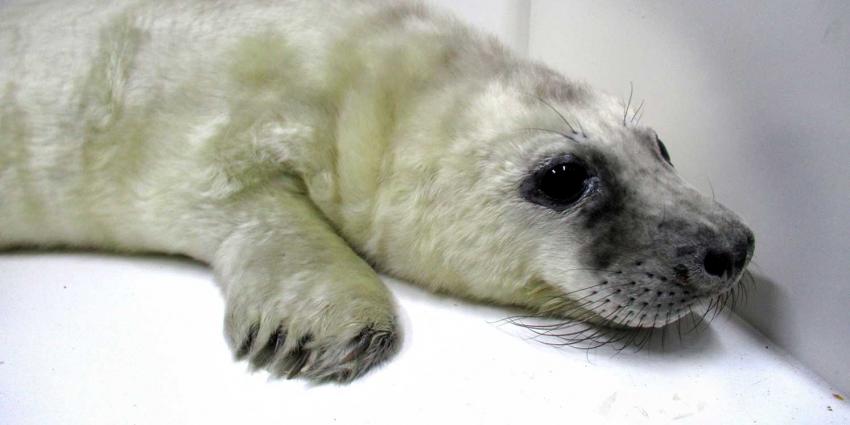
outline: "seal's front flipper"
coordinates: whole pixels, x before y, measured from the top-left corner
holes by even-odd
[[[351,381],[395,353],[400,339],[391,295],[370,266],[353,252],[305,196],[264,188],[240,201],[226,217],[233,220],[231,232],[220,245],[212,264],[225,291],[226,303],[225,334],[238,359],[247,359],[254,368],[263,368],[276,375],[289,378],[304,377],[314,381]]]

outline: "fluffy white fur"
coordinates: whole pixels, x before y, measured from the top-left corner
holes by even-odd
[[[577,149],[574,142],[542,129],[567,130],[551,103],[575,121],[598,151],[617,159],[637,177],[662,169],[652,142],[641,141],[650,130],[622,124],[623,107],[618,101],[571,82],[541,66],[515,58],[493,39],[415,3],[391,1],[251,1],[88,2],[6,4],[0,27],[0,246],[68,246],[184,254],[213,265],[227,300],[226,334],[236,353],[275,373],[317,379],[350,380],[391,354],[399,340],[391,297],[370,266],[438,291],[555,314],[577,313],[566,294],[598,276],[580,270],[579,250],[585,244],[564,217],[517,197],[517,184],[545,156]],[[664,195],[645,190],[647,197],[698,196],[664,170]]]

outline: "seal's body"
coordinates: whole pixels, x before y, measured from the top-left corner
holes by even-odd
[[[515,58],[496,41],[418,4],[383,1],[251,1],[237,2],[194,1],[117,4],[113,2],[38,3],[3,7],[0,37],[0,248],[62,246],[184,254],[211,264],[227,298],[226,335],[236,353],[273,372],[319,380],[350,380],[391,354],[398,342],[393,300],[371,267],[433,289],[479,300],[524,307],[535,312],[625,327],[658,327],[674,321],[696,303],[718,297],[735,285],[752,253],[752,235],[734,214],[694,191],[676,176],[663,145],[651,129],[634,124],[633,112],[613,98],[567,80],[544,67]]]

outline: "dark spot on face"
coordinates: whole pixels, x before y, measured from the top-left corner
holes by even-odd
[[[679,264],[674,266],[673,270],[675,274],[676,279],[682,283],[687,283],[689,279],[689,271],[687,267],[683,264]]]
[[[615,258],[615,253],[611,250],[603,249],[598,252],[594,259],[593,267],[600,269],[605,269],[609,267],[614,262]]]
[[[622,256],[634,251],[632,246],[635,239],[633,233],[638,230],[642,220],[638,211],[628,207],[632,195],[629,191],[630,186],[621,182],[613,171],[625,168],[614,158],[608,157],[599,152],[587,152],[584,157],[598,180],[594,194],[577,210],[576,219],[577,228],[584,232],[588,240],[583,253],[583,262],[593,269],[606,269],[620,262]],[[639,260],[638,265],[644,264]]]
[[[696,247],[692,246],[686,246],[684,247],[680,247],[676,248],[675,255],[677,257],[681,257],[694,255],[697,251]]]

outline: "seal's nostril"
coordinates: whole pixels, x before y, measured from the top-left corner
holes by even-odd
[[[732,257],[729,253],[718,251],[714,251],[712,250],[707,253],[704,259],[704,268],[707,273],[714,276],[721,277],[728,273],[731,274],[733,265],[733,261]]]

